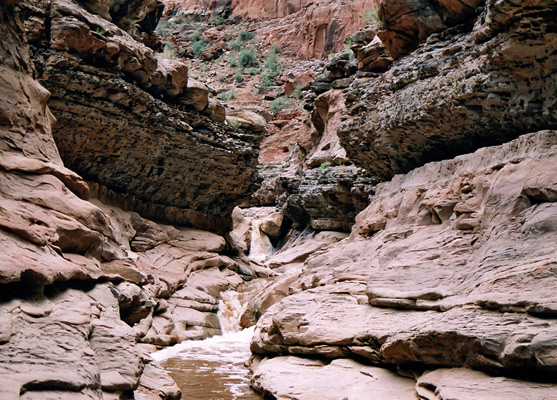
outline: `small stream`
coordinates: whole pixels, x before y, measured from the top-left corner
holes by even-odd
[[[154,359],[160,362],[173,378],[182,392],[182,399],[193,400],[228,400],[243,399],[248,400],[255,399],[260,400],[262,397],[253,392],[249,386],[249,371],[244,365],[251,355],[249,347],[254,328],[240,330],[239,321],[243,308],[252,291],[228,291],[222,293],[218,315],[224,335],[197,341],[185,341],[151,354]]]

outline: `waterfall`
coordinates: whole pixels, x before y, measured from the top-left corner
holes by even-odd
[[[245,400],[262,398],[250,390],[249,385],[249,372],[245,365],[250,356],[249,344],[255,327],[240,330],[239,320],[249,299],[262,287],[262,282],[244,285],[237,291],[230,290],[221,293],[221,297],[217,314],[223,334],[203,340],[193,341],[185,341],[151,354],[152,358],[160,362],[168,371],[182,391],[184,399],[219,399],[226,400],[245,399]]]
[[[244,299],[241,292],[229,290],[228,291],[222,292],[217,314],[221,329],[223,335],[231,334],[240,331],[240,318],[246,306],[242,302]]]

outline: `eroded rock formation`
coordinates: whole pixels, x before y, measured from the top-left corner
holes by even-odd
[[[265,45],[277,45],[284,53],[305,59],[321,58],[329,53],[341,50],[343,46],[343,39],[350,36],[372,19],[372,15],[378,8],[375,0],[352,0],[345,2],[339,2],[331,0],[321,0],[308,2],[300,1],[282,1],[272,2],[257,0],[244,1],[234,0],[221,1],[209,0],[166,0],[165,2],[171,10],[206,16],[213,15],[231,18],[238,17],[259,21],[256,25],[256,30]]]
[[[350,237],[322,253],[309,257],[299,278],[292,286],[294,293],[269,309],[259,320],[251,347],[253,352],[262,357],[291,355],[332,358],[362,358],[375,365],[407,369],[419,377],[423,370],[441,366],[458,368],[467,367],[503,375],[528,377],[527,372],[549,379],[556,371],[554,342],[557,334],[555,288],[557,284],[555,271],[556,187],[554,172],[557,165],[557,131],[544,131],[524,136],[500,147],[486,148],[456,159],[429,164],[379,185],[370,206],[360,214]],[[418,393],[426,398],[434,398],[430,391],[449,397],[460,387],[459,376],[469,379],[468,370],[451,370],[436,377],[425,375],[418,379]],[[533,398],[541,398],[556,390],[557,386],[499,379],[491,383],[501,391],[516,387]],[[281,389],[255,368],[257,385],[276,395]],[[489,377],[475,372],[477,378],[489,386]],[[476,398],[461,394],[459,399]]]
[[[230,226],[230,214],[234,205],[247,197],[256,188],[255,169],[261,132],[233,128],[222,124],[225,118],[216,111],[215,99],[209,105],[208,90],[202,83],[188,80],[186,66],[180,62],[156,57],[153,51],[113,24],[69,1],[48,1],[26,2],[27,28],[40,81],[51,93],[49,105],[57,120],[53,133],[65,164],[88,180],[97,183],[111,191],[115,203],[139,212],[146,217],[223,232]]]
[[[62,99],[49,99],[50,93],[34,79],[36,75],[27,42],[19,7],[3,1],[0,5],[0,158],[0,381],[0,398],[5,399],[116,399],[129,398],[178,400],[181,393],[168,375],[148,355],[158,345],[167,345],[181,340],[204,338],[221,332],[216,312],[219,293],[242,282],[237,263],[220,254],[226,245],[224,238],[213,233],[158,224],[131,212],[108,206],[91,197],[92,190],[79,175],[64,166],[52,135],[51,122],[55,120],[48,105],[61,103]],[[104,92],[97,92],[100,78],[92,73],[92,68],[77,62],[76,56],[63,52],[50,52],[51,62],[59,62],[58,76],[86,76],[97,80],[97,86],[78,86],[70,79],[64,81],[64,89],[81,90],[84,99],[88,89],[92,98]],[[73,10],[76,4],[56,3],[49,11]],[[103,75],[98,69],[101,78],[114,79],[131,86],[117,73]],[[27,29],[40,21],[27,14]],[[96,193],[106,193],[105,189],[94,188]],[[109,115],[106,107],[102,116],[107,119]],[[71,26],[83,26],[81,19]],[[115,101],[124,101],[117,92]],[[88,104],[104,104],[90,99]],[[27,13],[31,6],[28,2],[24,8]],[[153,101],[145,92],[143,99]],[[57,31],[52,23],[50,32]]]
[[[382,7],[386,31],[406,40],[404,44],[394,45],[383,35],[387,47],[395,57],[405,53],[417,46],[418,40],[424,40],[428,32],[439,31],[458,22],[465,23],[429,36],[424,44],[409,56],[401,58],[395,66],[381,76],[356,79],[346,93],[346,112],[338,134],[350,160],[377,176],[387,179],[398,173],[403,173],[426,162],[447,158],[491,144],[501,143],[528,132],[557,126],[555,107],[557,96],[555,84],[557,61],[555,51],[557,40],[555,16],[556,4],[552,1],[525,1],[520,3],[488,0],[477,18],[470,18],[471,9],[458,2],[439,2],[445,10],[445,4],[460,5],[462,10],[444,17],[435,14],[435,20],[441,23],[436,29],[420,28],[429,14],[408,9],[390,8],[387,1]],[[404,25],[416,25],[416,36],[400,30]],[[394,4],[418,4],[419,2],[401,1]]]

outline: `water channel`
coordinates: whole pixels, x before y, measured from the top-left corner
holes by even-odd
[[[222,293],[218,315],[223,335],[197,341],[186,341],[151,354],[154,359],[160,362],[173,378],[182,392],[182,399],[193,400],[260,400],[262,397],[252,391],[249,385],[249,371],[245,365],[251,354],[249,348],[250,341],[253,334],[254,327],[242,330],[239,326],[239,320],[245,304],[251,295],[252,291],[228,291]]]

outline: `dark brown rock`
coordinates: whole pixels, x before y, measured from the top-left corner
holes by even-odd
[[[523,133],[557,126],[556,112],[552,112],[557,94],[554,83],[556,59],[553,50],[557,39],[554,15],[556,11],[554,1],[532,1],[518,3],[487,1],[485,10],[472,29],[462,26],[429,36],[425,44],[409,56],[400,59],[397,65],[376,79],[370,78],[357,79],[346,94],[347,108],[339,133],[341,144],[347,151],[348,158],[359,166],[386,179],[432,160],[447,158],[491,144],[502,143]]]
[[[379,8],[379,15],[383,30],[377,33],[393,57],[398,58],[412,51],[432,33],[439,32],[447,28],[467,21],[474,16],[476,8],[484,4],[486,0],[474,0],[470,1],[452,0],[381,0]]]

